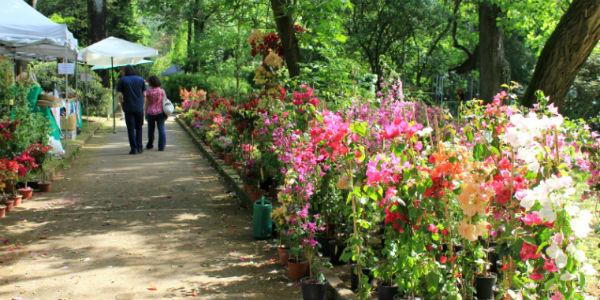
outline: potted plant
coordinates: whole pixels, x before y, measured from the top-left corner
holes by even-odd
[[[32,198],[33,193],[33,189],[27,185],[31,176],[31,172],[38,167],[36,160],[31,154],[28,149],[22,153],[14,159],[19,163],[19,170],[18,172],[19,178],[24,187],[19,189],[19,193],[24,197],[22,198],[28,200]]]
[[[279,262],[282,266],[286,266],[288,262],[289,258],[289,239],[287,233],[286,227],[286,223],[287,209],[285,205],[282,205],[273,210],[272,215],[272,219],[279,231],[279,241],[277,249]]]
[[[327,299],[327,289],[326,280],[324,274],[318,270],[321,268],[321,261],[316,255],[310,254],[311,256],[309,269],[310,269],[309,276],[301,279],[301,287],[303,298],[305,300],[323,300]],[[309,250],[314,251],[315,249]]]
[[[296,281],[304,277],[308,274],[309,270],[309,262],[304,258],[303,251],[300,241],[296,238],[290,236],[290,241],[289,258],[287,263],[288,271],[288,276],[291,280]]]
[[[29,153],[35,160],[39,173],[40,181],[36,183],[40,192],[50,192],[50,184],[49,180],[48,175],[44,167],[47,162],[47,154],[52,147],[43,145],[39,143],[33,143],[28,149]]]
[[[2,204],[0,204],[0,218],[4,218],[6,215],[6,205]]]
[[[319,271],[322,266],[321,261],[317,254],[317,249],[319,245],[314,238],[314,232],[318,229],[317,224],[319,221],[317,217],[315,221],[315,229],[311,231],[310,226],[306,226],[308,233],[308,237],[304,239],[303,245],[304,255],[308,260],[309,272],[309,276],[302,279],[301,282],[301,287],[304,300],[322,300],[326,299],[327,289],[325,276]]]
[[[387,260],[383,260],[377,267],[374,272],[374,276],[379,280],[377,287],[377,298],[380,300],[393,300],[398,293],[398,287],[395,283],[394,276],[398,272],[402,272],[402,270],[394,270],[394,264]],[[384,251],[389,254],[390,254],[390,251]]]
[[[14,207],[14,200],[10,198],[5,196],[6,197],[3,197],[2,201],[4,205],[5,206],[6,206],[5,210],[6,212],[10,212]]]

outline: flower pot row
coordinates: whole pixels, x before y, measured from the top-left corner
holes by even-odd
[[[0,203],[0,218],[5,218],[6,214],[13,210],[16,207],[20,206],[23,202],[23,201],[32,199],[34,190],[31,186],[26,188],[21,188],[17,190],[19,194],[11,195],[7,195]],[[39,183],[38,188],[39,192],[50,192],[50,183]]]

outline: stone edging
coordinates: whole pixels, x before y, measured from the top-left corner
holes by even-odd
[[[198,148],[211,165],[222,177],[229,188],[234,191],[240,201],[240,205],[248,210],[252,208],[253,203],[249,196],[246,193],[243,188],[244,183],[242,179],[233,168],[225,164],[223,160],[219,159],[211,149],[205,145],[197,133],[180,118],[176,117],[175,119],[180,126],[188,133]]]
[[[224,163],[224,161],[218,158],[211,149],[206,146],[200,138],[197,133],[180,118],[176,117],[175,119],[180,126],[187,132],[198,147],[204,156],[221,176],[225,182],[236,194],[240,200],[240,205],[249,210],[253,204],[250,198],[243,189],[243,181],[234,169]],[[334,270],[325,268],[323,272],[327,280],[328,292],[330,299],[343,300],[351,300],[358,299],[352,291],[344,287],[343,283],[339,277],[335,274]]]

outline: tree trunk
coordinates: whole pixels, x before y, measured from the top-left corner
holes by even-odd
[[[294,27],[294,21],[290,12],[286,10],[289,5],[290,0],[271,0],[271,7],[273,11],[278,33],[282,43],[284,55],[284,59],[286,63],[290,77],[297,77],[300,73],[299,61],[300,59],[300,52],[297,38],[296,37]]]
[[[500,9],[496,6],[482,1],[479,6],[479,59],[480,81],[480,93],[479,98],[490,101],[500,88],[500,84],[508,82],[509,72],[509,65],[504,56],[503,36],[502,32],[498,26],[496,20],[500,14]]]
[[[187,52],[186,50],[187,60],[190,62],[193,56],[193,48],[192,50],[193,44],[192,45],[193,37],[193,18],[191,15],[189,18],[188,16],[187,27],[187,42],[186,46]]]
[[[26,1],[29,5],[35,9],[37,4],[37,0],[26,0]]]
[[[88,0],[87,3],[89,29],[88,34],[88,39],[90,43],[94,43],[103,39],[106,38],[107,33],[106,24],[106,1],[102,0]]]
[[[574,0],[547,41],[538,59],[534,73],[523,98],[523,104],[530,106],[536,102],[535,91],[541,90],[560,108],[566,95],[578,72],[589,56],[600,39],[600,0]]]
[[[88,40],[90,44],[94,43],[106,38],[107,34],[107,29],[106,24],[107,20],[106,5],[106,1],[102,0],[87,0],[88,22]],[[108,87],[110,84],[109,72],[105,70],[101,70],[99,74],[105,87]]]

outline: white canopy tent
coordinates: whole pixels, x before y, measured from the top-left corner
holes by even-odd
[[[111,69],[117,66],[141,64],[145,58],[158,56],[158,51],[155,49],[114,37],[109,37],[83,49],[80,53],[79,60],[84,62],[89,65],[97,66],[97,68],[108,67],[109,65]],[[112,93],[113,111],[113,133],[116,133],[115,104],[115,88],[113,83]],[[111,77],[111,84],[113,81]]]
[[[76,59],[78,42],[64,24],[58,24],[53,22],[30,6],[24,0],[0,0],[0,55],[10,56],[16,59],[24,59],[29,60],[33,59],[52,60],[57,58]]]
[[[114,37],[109,37],[83,49],[80,54],[80,61],[82,61],[89,65],[99,66],[124,65],[132,65],[137,64],[146,58],[158,56],[158,51],[155,49]]]

